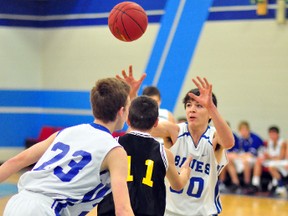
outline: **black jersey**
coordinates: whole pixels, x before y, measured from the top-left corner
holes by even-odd
[[[133,211],[136,216],[153,216],[163,216],[164,214],[166,202],[166,192],[164,180],[168,164],[164,147],[150,135],[139,132],[132,132],[118,138],[119,143],[123,146],[127,153],[128,157],[128,175],[127,179],[130,198]],[[106,216],[115,215],[112,194],[111,192],[98,204],[97,211],[98,216]]]

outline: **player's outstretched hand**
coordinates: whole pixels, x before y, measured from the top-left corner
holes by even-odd
[[[199,90],[200,94],[199,96],[196,95],[192,93],[189,93],[189,95],[192,99],[196,101],[206,108],[209,109],[212,105],[213,107],[212,94],[212,84],[209,83],[206,78],[201,78],[197,76],[195,80],[194,77],[192,80],[193,82]]]
[[[143,73],[139,80],[136,80],[133,74],[132,64],[131,66],[130,64],[129,68],[129,72],[128,76],[125,70],[122,70],[122,78],[120,75],[116,75],[116,78],[120,80],[124,81],[128,84],[129,84],[131,88],[130,95],[131,99],[137,96],[137,93],[142,83],[146,76],[146,73]]]

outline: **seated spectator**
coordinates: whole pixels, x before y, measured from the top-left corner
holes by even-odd
[[[177,123],[180,123],[188,121],[187,120],[185,116],[182,116],[177,118]]]
[[[258,154],[258,150],[263,146],[263,142],[261,138],[255,133],[251,132],[249,124],[246,120],[239,123],[238,129],[239,131],[239,136],[238,143],[235,143],[235,145],[230,151],[227,155],[230,162],[227,166],[227,170],[231,178],[232,182],[232,190],[235,191],[240,188],[240,182],[238,174],[243,172],[243,178],[244,193],[250,193],[251,189],[251,171],[256,159]]]
[[[224,167],[224,168],[219,176],[219,190],[224,193],[227,192],[228,192],[228,188],[226,186],[225,182],[227,182],[227,167],[228,166]],[[233,179],[231,179],[232,184],[229,184],[229,191],[236,192],[241,192],[237,189],[240,189],[240,187],[238,187],[239,183],[238,178],[236,179],[233,175]],[[230,149],[227,150],[227,154],[228,156],[230,152],[234,152],[236,145],[238,148],[239,144],[238,145],[239,140],[238,135],[234,132],[233,131],[234,141],[234,146]],[[227,123],[230,127],[230,123],[228,122]]]
[[[284,178],[288,176],[288,150],[287,143],[285,143],[286,145],[286,152],[287,152],[284,158],[284,159],[273,161],[268,164],[267,165],[272,176],[275,181],[274,182],[278,181],[277,182],[277,185],[274,193],[276,196],[280,196],[285,197],[287,198],[287,194],[288,195],[286,187],[285,188]]]
[[[253,171],[252,186],[253,184],[255,191],[253,192],[256,192],[260,190],[261,181],[261,177],[263,169],[263,165],[268,166],[266,165],[272,164],[269,162],[273,161],[277,161],[284,158],[285,156],[285,150],[286,144],[284,139],[280,137],[280,132],[278,127],[276,126],[271,126],[268,130],[269,140],[268,138],[267,144],[263,149],[263,151],[258,155]],[[272,181],[272,185],[276,187],[278,182],[280,181],[281,181],[281,177],[279,172],[274,167],[270,167],[269,170],[272,176],[276,176]],[[283,185],[283,184],[280,183],[280,192]],[[283,171],[283,174],[287,174],[287,171]]]

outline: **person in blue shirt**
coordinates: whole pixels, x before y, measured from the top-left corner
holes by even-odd
[[[240,186],[240,182],[238,174],[243,172],[243,178],[244,193],[249,193],[252,188],[251,183],[251,179],[252,167],[254,164],[257,157],[259,151],[263,146],[263,142],[262,138],[255,133],[251,132],[249,123],[246,121],[242,121],[239,123],[238,130],[239,134],[238,138],[238,142],[235,142],[235,144],[228,154],[228,158],[230,162],[227,167],[227,170],[230,175],[232,183],[232,191],[236,191]]]
[[[228,166],[226,166],[222,171],[220,175],[219,176],[219,187],[220,191],[224,193],[228,191],[235,192],[236,192],[239,186],[239,190],[240,188],[241,187],[236,184],[240,181],[238,181],[238,178],[235,178],[231,179],[231,184],[229,184],[229,188],[227,188],[227,172]],[[231,131],[233,132],[234,141],[234,145],[232,148],[228,149],[227,150],[227,156],[228,156],[230,152],[238,151],[237,150],[235,150],[239,148],[239,140],[238,136],[235,132]],[[227,123],[230,127],[230,123],[228,122]]]

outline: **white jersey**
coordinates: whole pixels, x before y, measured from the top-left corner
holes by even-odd
[[[277,141],[276,145],[274,147],[274,143],[273,141],[269,139],[268,141],[266,150],[268,154],[272,157],[275,157],[280,156],[282,146],[284,142],[285,141],[281,138],[280,137]]]
[[[288,174],[288,169],[286,168],[288,165],[288,160],[266,160],[263,162],[263,166],[268,167],[275,167],[285,178]],[[283,138],[279,138],[275,146],[274,147],[274,143],[272,140],[268,140],[267,146],[266,149],[267,154],[269,154],[269,156],[274,157],[280,156],[282,145],[284,144],[284,140]]]
[[[221,161],[218,165],[214,152],[214,149],[212,143],[213,136],[215,132],[215,128],[209,125],[196,147],[189,132],[187,122],[183,123],[179,123],[180,131],[176,142],[170,149],[175,157],[175,166],[179,169],[189,155],[192,155],[190,180],[182,191],[173,191],[167,184],[167,189],[166,210],[165,215],[201,216],[200,215],[206,216],[220,213],[222,209],[220,201],[218,186],[218,176],[223,168],[227,165],[228,161],[225,153],[222,156]]]
[[[109,171],[104,171],[100,172],[101,165],[106,155],[112,149],[120,146],[110,133],[107,128],[97,124],[83,124],[65,129],[58,134],[53,143],[44,154],[34,167],[32,171],[27,172],[21,176],[18,186],[20,191],[27,191],[44,195],[53,199],[54,201],[51,207],[54,211],[56,215],[64,215],[69,207],[69,215],[79,215],[84,212],[88,213],[96,204],[98,204],[107,193],[111,192]]]
[[[159,114],[159,118],[167,120],[169,119],[169,111],[167,109],[163,109],[161,108],[158,110]]]
[[[164,120],[170,121],[169,120],[169,111],[166,109],[159,108],[158,113],[159,111],[159,121]],[[156,137],[156,139],[160,144],[164,145],[164,141],[163,138],[159,137]]]

